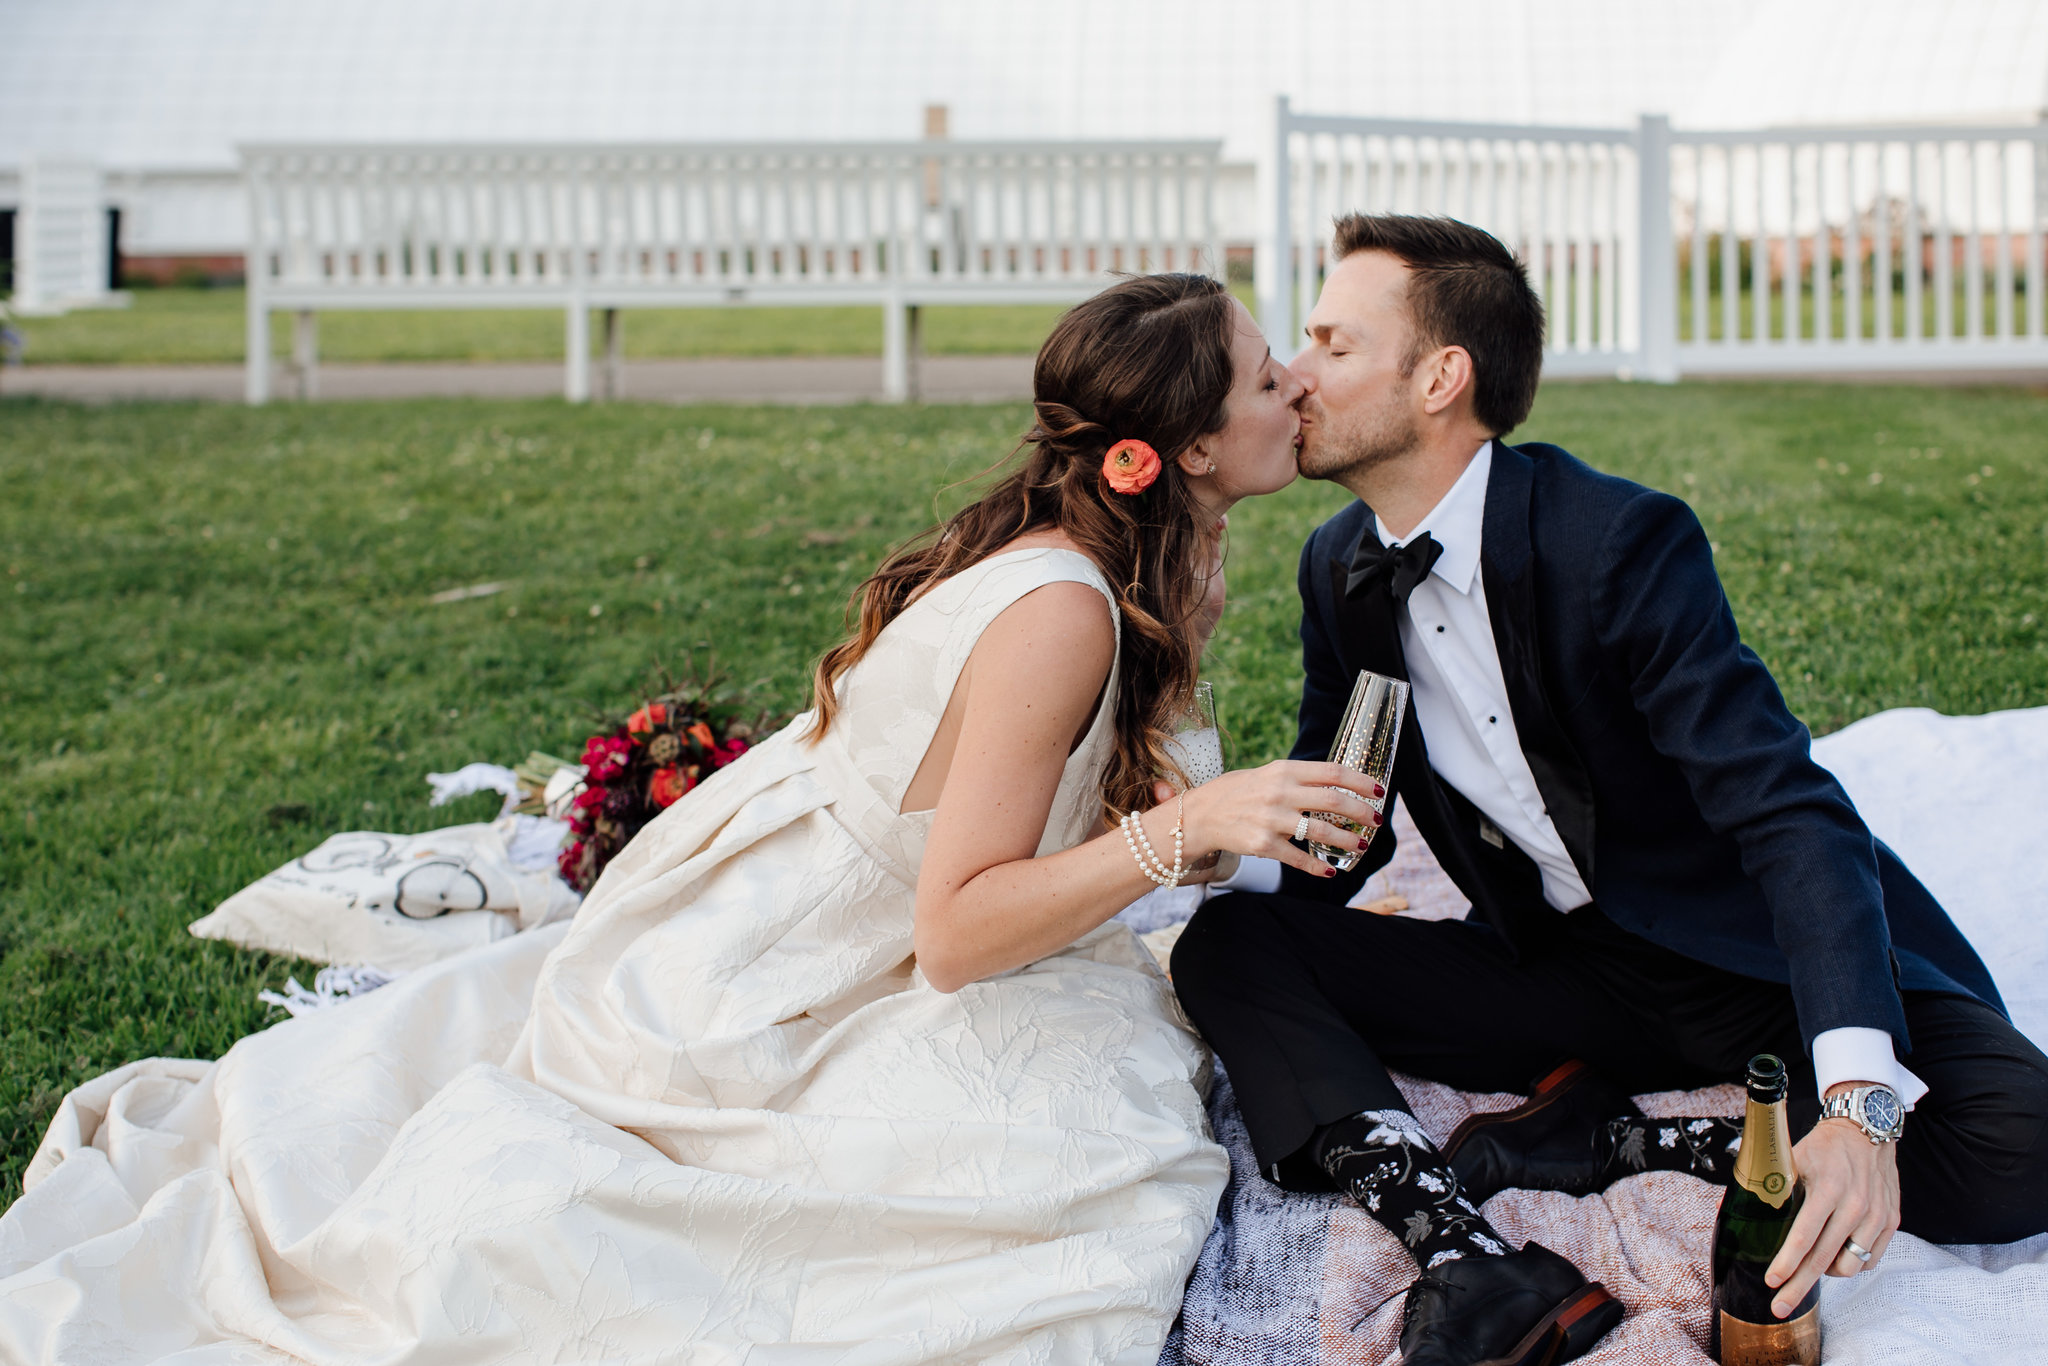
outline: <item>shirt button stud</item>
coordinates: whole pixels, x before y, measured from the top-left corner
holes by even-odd
[[[1436,625],[1435,630],[1439,633],[1444,633],[1445,629],[1444,625]]]
[[[1497,724],[1497,716],[1488,716],[1489,724]]]

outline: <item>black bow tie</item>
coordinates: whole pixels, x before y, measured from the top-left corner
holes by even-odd
[[[1444,549],[1426,532],[1405,544],[1390,550],[1369,533],[1361,537],[1346,583],[1346,597],[1355,599],[1382,583],[1396,603],[1405,603],[1415,587],[1425,579]]]

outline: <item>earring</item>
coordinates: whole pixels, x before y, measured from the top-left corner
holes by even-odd
[[[1217,467],[1215,462],[1212,459],[1208,464],[1205,473],[1212,475],[1215,473]]]

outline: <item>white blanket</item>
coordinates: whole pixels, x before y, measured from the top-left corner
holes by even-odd
[[[2048,708],[1948,718],[1920,708],[1882,713],[1815,742],[1814,757],[1837,774],[1871,827],[1928,885],[1987,961],[2016,1023],[2037,1043],[2048,1044],[2048,845],[2038,828],[2048,809]],[[1211,1097],[1211,1123],[1232,1157],[1233,1177],[1161,1366],[1249,1366],[1276,1360],[1381,1364],[1394,1354],[1400,1293],[1415,1269],[1396,1241],[1339,1197],[1289,1196],[1259,1179],[1228,1082]],[[2048,1361],[2048,1234],[2005,1247],[1937,1247],[1902,1233],[1878,1268],[1853,1279],[1824,1281],[1822,1311],[1828,1366],[1935,1366]],[[1717,1194],[1692,1178],[1655,1174],[1587,1199],[1506,1191],[1485,1206],[1489,1219],[1516,1238],[1534,1237],[1567,1254],[1624,1300],[1631,1316],[1587,1361],[1595,1366],[1707,1366],[1704,1262]],[[1367,892],[1402,896],[1411,915],[1442,919],[1467,910],[1402,812],[1397,812],[1398,859]],[[1518,1096],[1465,1096],[1430,1083],[1401,1080],[1412,1106],[1439,1139],[1466,1113],[1511,1105]],[[1153,943],[1170,944],[1174,919],[1192,911],[1154,897],[1125,916]],[[1687,1114],[1738,1102],[1732,1090],[1722,1097],[1671,1095],[1642,1098],[1650,1113]]]

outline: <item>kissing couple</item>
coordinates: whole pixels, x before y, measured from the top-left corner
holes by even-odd
[[[216,1064],[150,1059],[89,1082],[65,1099],[0,1234],[0,1357],[94,1362],[505,1360],[830,1363],[1153,1363],[1229,1175],[1198,1090],[1212,1048],[1228,1069],[1266,1177],[1286,1187],[1347,1192],[1415,1257],[1400,1343],[1410,1366],[1567,1360],[1588,1350],[1623,1313],[1606,1291],[1538,1242],[1514,1248],[1479,1207],[1507,1186],[1589,1193],[1651,1167],[1727,1180],[1737,1128],[1710,1114],[1653,1136],[1630,1095],[1734,1080],[1758,1051],[1788,1057],[1806,1204],[1771,1276],[1782,1315],[1817,1282],[1876,1264],[1899,1227],[1939,1242],[2001,1242],[2048,1230],[2048,1060],[2009,1024],[1987,970],[1927,891],[1867,829],[1736,628],[1699,523],[1682,501],[1591,469],[1556,446],[1507,444],[1535,398],[1545,321],[1519,262],[1486,233],[1445,219],[1346,217],[1302,353],[1284,366],[1221,283],[1191,274],[1126,278],[1065,315],[1039,354],[1022,456],[989,493],[890,557],[860,590],[857,629],[819,665],[812,709],[663,812],[610,865],[573,921],[504,940],[242,1041]],[[1305,682],[1295,757],[1187,788],[1168,747],[1224,601],[1222,527],[1236,500],[1280,490],[1300,472],[1357,496],[1308,540],[1299,566]],[[1474,909],[1469,920],[1423,923],[1344,907],[1393,850],[1388,830],[1340,877],[1299,842],[1356,848],[1361,837],[1308,811],[1376,827],[1397,797]],[[1175,947],[1171,984],[1113,915],[1151,888],[1213,878],[1225,853],[1284,864],[1278,887],[1211,896]],[[1408,679],[1413,699],[1387,793],[1322,760],[1361,669]],[[1387,1069],[1529,1100],[1435,1144],[1413,1117]]]

